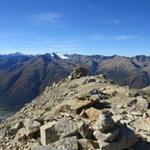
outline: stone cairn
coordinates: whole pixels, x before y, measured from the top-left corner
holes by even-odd
[[[68,78],[72,80],[73,79],[77,79],[81,77],[89,75],[89,73],[86,68],[81,67],[77,67],[73,69],[75,70],[70,74]]]
[[[101,150],[122,150],[128,148],[129,148],[135,144],[137,142],[137,138],[135,134],[134,133],[133,129],[130,128],[132,127],[127,127],[126,125],[119,123],[115,123],[110,112],[105,110],[101,112],[99,116],[99,120],[98,120],[96,125],[96,129],[93,134],[94,134],[95,138],[98,140],[99,146]]]

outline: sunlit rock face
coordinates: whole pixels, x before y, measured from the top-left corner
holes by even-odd
[[[111,81],[106,79],[105,76],[100,74],[96,76],[82,76],[77,78],[71,79],[67,77],[59,82],[47,87],[42,94],[24,107],[12,117],[7,119],[6,121],[0,124],[0,147],[2,150],[9,149],[49,150],[53,149],[60,150],[66,149],[73,150],[94,149],[113,150],[133,149],[138,150],[139,146],[142,149],[149,150],[150,144],[149,131],[150,117],[149,108],[150,96],[139,90],[121,86],[115,84]],[[145,109],[141,109],[142,105]],[[143,98],[143,104],[141,101]]]

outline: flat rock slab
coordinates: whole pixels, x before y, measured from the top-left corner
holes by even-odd
[[[85,111],[87,115],[89,118],[89,120],[94,122],[98,120],[100,111],[99,111],[93,107],[90,108]]]
[[[90,107],[95,104],[98,103],[99,103],[99,99],[91,100],[83,100],[73,99],[73,100],[66,102],[69,103],[71,106],[71,108],[69,109],[78,111],[89,107]]]
[[[49,122],[49,123],[42,126],[40,128],[41,141],[42,145],[46,145],[50,143],[59,139],[56,134],[55,130],[53,128],[55,127],[53,126],[57,124],[56,123],[54,120],[53,122]]]
[[[38,145],[33,145],[31,149],[32,150],[78,150],[78,142],[76,137],[75,136],[73,137],[69,137],[61,139],[53,143],[50,144],[52,145],[42,146],[41,146],[37,144]]]
[[[40,128],[41,137],[41,141],[42,145],[46,145],[50,143],[54,142],[60,139],[61,138],[63,138],[73,136],[77,134],[78,130],[76,122],[72,120],[65,118],[60,119],[58,122],[51,122],[45,125]]]

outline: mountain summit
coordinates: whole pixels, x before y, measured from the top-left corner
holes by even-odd
[[[3,150],[11,149],[26,150],[78,150],[96,149],[111,150],[117,150],[132,149],[137,150],[141,149],[145,150],[149,150],[150,146],[150,137],[149,133],[150,117],[150,96],[139,90],[131,89],[126,86],[125,87],[115,84],[111,80],[107,80],[102,74],[94,76],[89,76],[83,68],[78,68],[67,78],[46,88],[43,93],[29,104],[24,107],[12,117],[8,119],[0,125],[0,148]]]

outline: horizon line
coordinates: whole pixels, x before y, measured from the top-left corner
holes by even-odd
[[[17,52],[7,53],[1,53],[0,51],[0,54],[1,56],[6,55],[18,55],[16,54],[21,55],[33,56],[44,55],[49,54],[49,55],[53,54],[60,55],[74,55],[89,56],[94,56],[98,55],[99,56],[110,57],[115,56],[126,57],[130,57],[143,56],[150,57],[150,55],[143,54],[139,54],[130,56],[124,55],[114,54],[110,55],[98,54],[84,54],[76,53],[72,53],[68,54],[70,53],[66,53],[52,52],[51,53],[47,52],[43,53],[31,54],[27,53],[29,54],[21,52],[20,52],[15,51]]]

